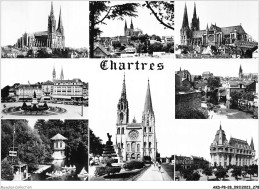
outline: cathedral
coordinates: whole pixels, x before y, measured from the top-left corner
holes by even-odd
[[[194,2],[194,8],[192,20],[191,24],[189,25],[188,15],[187,11],[187,7],[185,3],[184,12],[182,26],[180,30],[181,41],[181,45],[205,45],[203,46],[212,45],[218,47],[222,45],[232,44],[236,44],[242,47],[244,47],[251,48],[256,46],[256,42],[250,42],[252,41],[247,33],[246,33],[241,24],[240,25],[224,27],[219,27],[216,23],[209,26],[207,25],[206,29],[202,30],[200,28],[200,21],[196,11],[196,5]]]
[[[144,108],[142,115],[142,119],[141,123],[138,123],[135,118],[129,123],[129,110],[127,97],[126,90],[125,77],[124,77],[122,90],[120,99],[117,105],[117,111],[116,134],[116,142],[115,149],[117,153],[118,157],[120,157],[120,161],[127,161],[132,159],[141,160],[145,157],[150,157],[152,161],[156,161],[157,149],[157,142],[155,128],[155,117],[153,109],[150,88],[149,79],[148,82],[147,90],[146,94]]]
[[[211,162],[212,166],[221,166],[225,167],[229,165],[243,166],[247,165],[248,166],[254,164],[255,152],[253,140],[252,138],[251,140],[250,146],[247,141],[242,140],[231,137],[229,141],[228,141],[226,137],[225,132],[222,128],[221,124],[220,123],[220,127],[215,136],[215,138],[213,142],[210,147]]]
[[[135,30],[133,25],[132,18],[131,21],[130,28],[127,27],[127,23],[125,20],[124,35],[125,36],[131,36],[129,37],[134,36],[138,36],[144,33],[143,32],[143,31],[137,28]]]
[[[52,75],[53,77],[53,82],[56,80],[64,80],[63,68],[61,68],[60,78],[56,78],[56,71],[54,66],[53,69]]]
[[[57,30],[56,27],[56,22],[54,14],[53,5],[53,3],[51,3],[51,7],[50,14],[48,17],[48,30],[46,31],[42,31],[29,34],[30,33],[25,33],[18,39],[16,44],[15,45],[16,48],[30,48],[34,47],[63,48],[65,47],[65,40],[63,24],[62,22],[61,9],[60,10],[58,23]]]

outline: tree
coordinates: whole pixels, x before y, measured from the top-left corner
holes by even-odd
[[[89,129],[90,137],[90,153],[92,153],[94,155],[102,155],[103,150],[104,146],[103,147],[102,140],[100,138],[95,136],[95,135],[91,129]]]
[[[102,32],[97,26],[100,24],[105,24],[105,21],[108,20],[121,19],[122,21],[124,16],[136,17],[138,15],[136,14],[137,10],[136,9],[139,4],[137,3],[126,3],[118,5],[110,5],[110,1],[90,1],[89,6],[90,13],[89,16],[90,37],[89,42],[90,40],[90,58],[94,58],[94,42],[97,36]]]
[[[235,177],[236,180],[238,181],[239,178],[237,177],[242,175],[242,167],[238,166],[236,166],[236,168],[235,166],[231,172],[233,174],[230,176]]]
[[[221,181],[221,177],[223,180],[226,176],[227,178],[227,169],[223,168],[222,166],[219,166],[215,169],[217,169],[214,173],[218,181],[220,179]]]
[[[216,88],[221,87],[220,78],[218,77],[209,77],[207,81],[208,81],[208,88],[209,86],[211,90],[215,90]]]
[[[166,28],[173,30],[174,30],[174,2],[154,1],[145,1],[145,3],[141,6],[144,6],[148,8],[151,12],[151,13],[159,22],[161,24]]]
[[[9,95],[10,86],[6,85],[8,86],[6,86],[2,89],[1,90],[1,97],[3,100],[7,100],[7,99]]]
[[[212,167],[206,167],[204,168],[202,173],[206,175],[207,177],[207,181],[209,178],[208,177],[212,175],[213,172]]]
[[[14,177],[11,164],[6,160],[8,159],[4,159],[1,163],[1,179],[8,180],[8,181],[12,181],[14,178]]]

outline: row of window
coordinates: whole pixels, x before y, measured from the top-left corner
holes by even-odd
[[[133,152],[140,152],[140,145],[138,142],[137,144],[134,142],[130,143],[132,144],[128,143],[127,144],[127,151],[130,152],[130,151]],[[152,148],[152,144],[150,141],[148,144],[148,148]],[[143,145],[144,149],[147,148],[147,144],[145,141]]]
[[[151,127],[144,127],[144,132],[151,132],[152,132],[152,127]],[[117,134],[125,134],[124,133],[124,128],[121,128],[121,133],[120,132],[120,128],[117,128]],[[147,128],[148,128],[148,131],[147,130]]]

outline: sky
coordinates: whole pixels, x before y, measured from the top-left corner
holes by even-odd
[[[239,70],[240,64],[243,70],[243,73],[257,73],[259,69],[258,64],[258,60],[254,59],[199,59],[201,60],[195,59],[181,59],[183,60],[177,59],[179,60],[174,60],[174,67],[175,71],[177,71],[181,69],[184,70],[184,69],[189,71],[191,75],[202,75],[202,73],[206,71],[210,71],[215,76],[220,76],[227,77],[225,76],[234,77],[238,77]]]
[[[52,81],[52,77],[53,67],[55,66],[56,73],[56,77],[60,77],[61,68],[63,67],[64,79],[68,79],[79,78],[84,82],[88,82],[90,78],[86,74],[87,67],[86,64],[86,60],[80,59],[37,59],[37,61],[30,59],[1,59],[1,89],[7,85],[11,86],[15,83],[28,84],[28,80],[32,84],[39,82],[44,82],[48,80]]]
[[[241,24],[245,31],[250,35],[251,35],[254,40],[258,41],[258,22],[259,24],[258,15],[258,1],[196,1],[196,13],[199,18],[200,22],[200,29],[205,30],[208,22],[209,26],[216,23],[217,26],[222,27],[233,26]],[[194,1],[175,1],[175,40],[176,44],[180,44],[180,30],[182,26],[185,2],[187,6],[188,18],[190,24],[193,16],[194,5]]]
[[[1,10],[1,43],[3,46],[8,45],[12,45],[16,43],[18,38],[22,36],[26,32],[30,33],[42,31],[47,31],[48,23],[48,17],[50,13],[51,7],[51,1],[3,1],[1,5],[2,9]],[[56,29],[57,29],[59,17],[60,7],[62,12],[62,20],[64,29],[65,39],[65,43],[66,47],[71,47],[75,48],[88,47],[89,32],[88,21],[88,1],[54,1],[53,4],[54,14],[56,21]]]
[[[137,12],[138,16],[136,17],[132,17],[134,28],[138,28],[142,30],[144,34],[152,35],[155,34],[161,36],[174,36],[174,31],[173,31],[169,29],[164,29],[164,26],[160,24],[159,23],[154,16],[155,15],[150,15],[150,10],[147,9],[149,8],[143,7],[139,7],[137,8],[138,14]],[[125,17],[124,20],[117,20],[119,19],[112,20],[105,20],[106,25],[98,25],[103,33],[100,35],[103,37],[107,37],[122,36],[124,35],[124,31],[125,21],[126,20],[128,28],[130,28],[131,21],[131,17]],[[122,1],[117,1],[117,4],[122,4]],[[142,1],[136,1],[141,4],[144,2]],[[124,1],[124,3],[129,2],[129,1]],[[137,2],[135,1],[130,1],[132,2]],[[113,3],[110,4],[113,5]]]

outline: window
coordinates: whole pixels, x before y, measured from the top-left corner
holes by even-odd
[[[151,142],[149,142],[149,148],[151,148]]]
[[[134,152],[135,152],[135,145],[134,141],[131,145],[131,151]]]
[[[121,129],[121,134],[124,134],[124,128]]]
[[[130,151],[130,144],[128,142],[127,147],[127,151]]]
[[[144,132],[146,132],[146,127],[144,127]]]
[[[117,129],[117,134],[120,134],[120,128]]]
[[[140,152],[140,144],[137,144],[137,152]]]
[[[58,148],[58,142],[54,143],[56,144],[56,148]]]
[[[62,148],[62,142],[60,142],[60,148]]]
[[[144,148],[146,148],[146,142],[144,142]]]
[[[151,127],[149,127],[149,132],[151,132]]]

